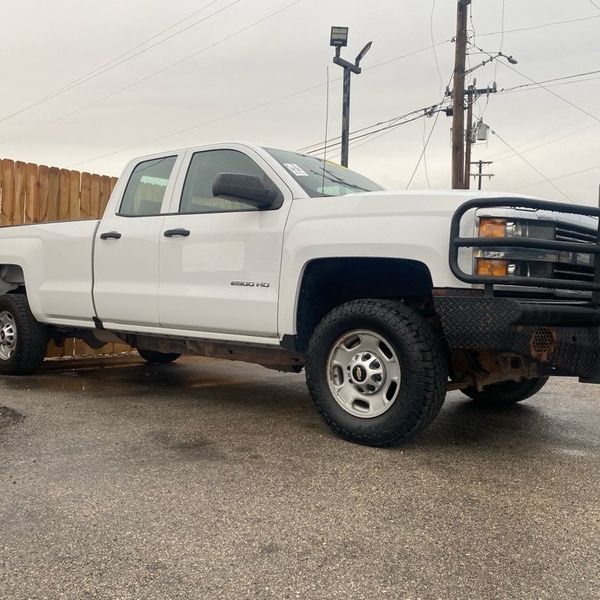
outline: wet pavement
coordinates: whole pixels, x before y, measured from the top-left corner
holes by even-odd
[[[148,367],[135,358],[73,365],[51,364],[35,377],[0,380],[0,599],[40,599],[321,598],[478,599],[600,599],[600,388],[557,378],[533,399],[506,411],[481,408],[457,392],[450,394],[438,420],[410,446],[382,450],[353,445],[331,436],[313,410],[301,375],[279,374],[257,366],[189,358],[167,367]]]

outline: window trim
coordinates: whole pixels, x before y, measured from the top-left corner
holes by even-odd
[[[261,167],[255,159],[245,152],[239,149],[226,147],[220,148],[219,147],[192,151],[187,162],[187,167],[176,208],[177,212],[167,213],[167,216],[178,215],[208,215],[238,213],[256,213],[279,210],[283,205],[285,201],[285,194],[263,167]],[[271,208],[253,208],[238,210],[237,209],[208,211],[198,211],[182,212],[181,209],[183,200],[183,196],[194,159],[196,155],[211,152],[224,152],[222,151],[235,152],[244,156],[249,160],[253,162],[256,166],[278,191],[278,197]]]
[[[130,174],[122,194],[118,208],[115,212],[115,216],[127,218],[138,218],[162,216],[164,214],[160,212],[168,199],[167,194],[170,185],[175,182],[171,181],[174,175],[177,176],[176,169],[178,159],[180,158],[178,154],[173,154],[171,155],[158,156],[154,158],[149,158],[142,160],[135,164]],[[137,167],[144,163],[168,159],[173,157],[174,161],[165,190],[159,212],[155,213],[139,215],[129,214],[125,214],[121,212],[127,191]]]

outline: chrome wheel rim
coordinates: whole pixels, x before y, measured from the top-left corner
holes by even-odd
[[[13,315],[6,311],[0,312],[0,360],[8,361],[12,357],[16,349],[17,339],[17,327]]]
[[[374,418],[388,411],[398,398],[401,382],[401,366],[395,351],[391,344],[379,334],[368,330],[355,330],[345,334],[335,342],[329,354],[327,364],[327,377],[330,390],[338,405],[349,414],[361,418]]]

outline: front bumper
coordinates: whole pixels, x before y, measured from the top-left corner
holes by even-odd
[[[535,360],[540,374],[551,375],[578,376],[583,382],[600,383],[600,307],[592,303],[570,303],[531,301],[490,296],[474,297],[448,296],[434,296],[435,311],[440,319],[450,349],[473,350],[484,350],[513,353]]]

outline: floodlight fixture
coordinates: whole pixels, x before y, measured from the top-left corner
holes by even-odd
[[[337,48],[346,47],[348,43],[348,27],[332,26],[331,31],[330,45]]]

